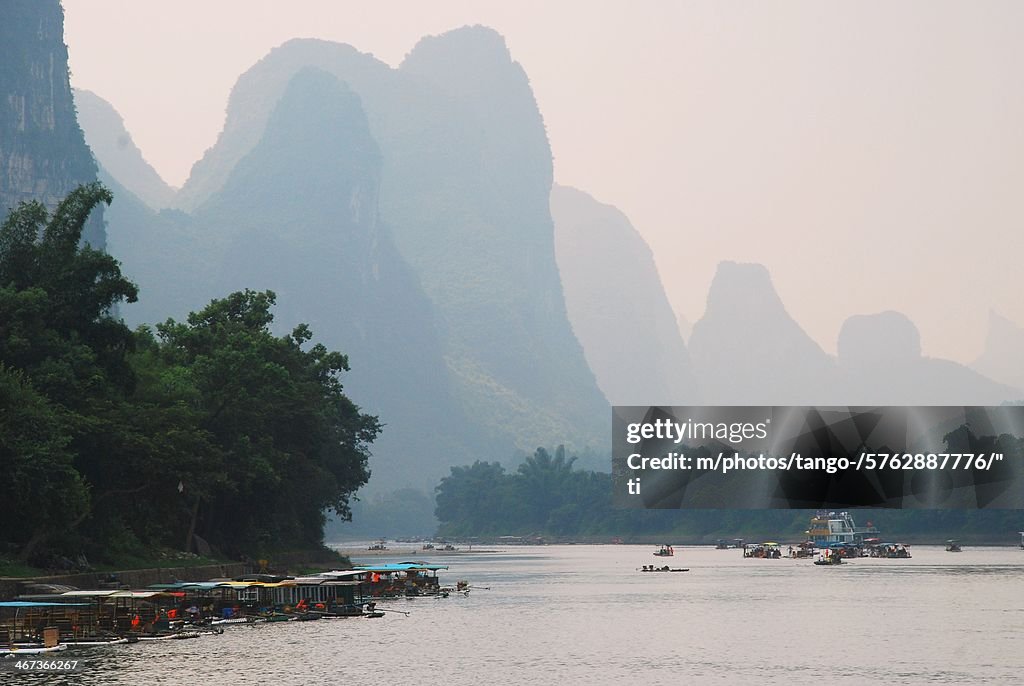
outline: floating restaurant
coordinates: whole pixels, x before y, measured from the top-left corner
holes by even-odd
[[[437,575],[438,571],[448,569],[448,565],[431,564],[420,562],[403,562],[356,566],[353,570],[323,572],[322,576],[340,579],[357,579],[361,581],[364,595],[375,598],[444,594]]]
[[[87,646],[171,638],[194,638],[204,634],[223,632],[221,625],[330,618],[382,618],[383,612],[376,609],[374,598],[432,595],[446,597],[450,589],[442,588],[437,574],[449,566],[414,562],[363,565],[349,570],[334,570],[306,576],[256,575],[232,579],[156,584],[141,590],[118,589],[74,590],[21,596],[14,600],[0,603],[0,654],[60,651],[70,645]]]

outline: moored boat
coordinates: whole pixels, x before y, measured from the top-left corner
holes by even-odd
[[[819,548],[840,544],[854,546],[863,546],[868,536],[880,533],[869,521],[866,527],[858,527],[849,512],[818,511],[810,522],[809,529],[805,532],[810,540]]]

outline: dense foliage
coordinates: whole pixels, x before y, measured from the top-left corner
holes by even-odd
[[[89,184],[71,193],[51,216],[40,203],[22,204],[0,226],[0,473],[0,554],[39,566],[53,566],[54,557],[111,560],[163,547],[255,556],[276,548],[306,549],[320,545],[326,510],[348,518],[350,496],[367,481],[368,447],[381,430],[376,418],[362,413],[344,394],[340,377],[349,367],[345,356],[319,345],[306,346],[313,334],[304,324],[282,338],[270,333],[274,293],[245,290],[214,301],[182,323],[172,320],[133,332],[114,316],[118,303],[135,301],[137,290],[110,255],[81,244],[82,230],[93,207],[112,198],[100,184]]]

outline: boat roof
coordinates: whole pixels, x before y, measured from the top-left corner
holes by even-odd
[[[358,581],[344,581],[329,577],[314,576],[312,577],[302,577],[296,578],[289,583],[284,583],[280,585],[298,585],[343,586],[357,586],[362,584]]]
[[[81,597],[86,598],[90,597],[101,598],[125,598],[146,599],[158,596],[169,596],[173,594],[160,590],[118,590],[82,590],[70,591],[60,594],[63,597]]]
[[[448,565],[430,564],[423,562],[402,562],[400,563],[389,563],[369,565],[357,565],[353,571],[358,570],[366,572],[377,572],[416,571],[426,570],[435,571],[448,569]]]
[[[369,570],[361,569],[355,569],[351,570],[334,570],[321,573],[320,576],[335,578],[342,578],[360,576],[369,573]]]
[[[59,594],[63,597],[106,597],[118,592],[118,589],[106,589],[102,590],[79,590],[69,591]]]
[[[1,601],[0,607],[22,608],[43,607],[55,607],[78,606],[85,606],[90,604],[88,603],[47,602],[27,601]]]

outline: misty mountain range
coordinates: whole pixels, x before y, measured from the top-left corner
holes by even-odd
[[[685,341],[660,281],[650,248],[622,213],[576,189],[553,185],[551,150],[528,80],[497,33],[483,27],[468,27],[421,40],[397,69],[344,44],[294,39],[274,50],[240,77],[230,97],[224,130],[179,192],[168,187],[145,161],[115,110],[95,94],[77,93],[78,120],[116,200],[105,214],[107,247],[141,288],[140,300],[121,313],[131,325],[183,318],[212,298],[245,287],[277,291],[276,321],[283,330],[307,321],[320,341],[349,355],[352,369],[345,382],[353,398],[387,424],[372,465],[378,484],[432,486],[449,466],[564,442],[572,449],[607,451],[609,404],[993,404],[1020,399],[1023,334],[1018,326],[993,314],[986,351],[972,368],[922,356],[919,333],[910,319],[896,312],[850,316],[839,333],[836,357],[826,354],[789,315],[763,265],[722,262],[710,286],[705,312]],[[90,178],[68,174],[62,183]]]

